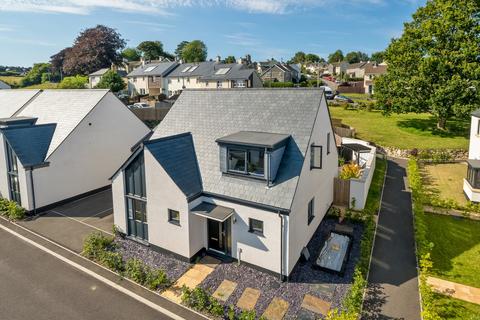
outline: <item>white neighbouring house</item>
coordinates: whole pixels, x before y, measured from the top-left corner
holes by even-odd
[[[115,171],[131,154],[132,147],[147,136],[150,131],[131,111],[108,90],[0,90],[0,196],[17,202],[29,212],[39,212],[63,202],[110,186],[109,178]]]
[[[168,84],[166,76],[174,70],[179,64],[176,62],[161,62],[157,63],[151,63],[145,64],[135,69],[127,75],[128,83],[128,91],[131,96],[143,95],[158,96],[161,94],[167,95],[168,91]]]
[[[469,145],[469,153],[467,163],[468,164],[467,175],[463,182],[463,190],[465,194],[470,201],[476,202],[480,202],[480,109],[475,111],[471,115],[470,140]]]
[[[324,92],[320,89],[254,89],[184,90],[166,117],[148,140],[144,142],[112,177],[112,187],[114,207],[114,222],[120,231],[132,239],[174,254],[186,260],[192,260],[205,252],[227,256],[286,277],[290,274],[300,257],[302,250],[308,243],[333,202],[333,182],[338,173],[338,155]]]
[[[0,80],[0,89],[11,89],[10,85],[9,85],[6,83]]]

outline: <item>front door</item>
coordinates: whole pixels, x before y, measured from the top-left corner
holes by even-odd
[[[231,249],[230,240],[230,218],[225,221],[221,222],[214,220],[208,219],[208,249],[216,251],[225,254],[230,254],[230,247]]]
[[[146,210],[146,202],[140,200],[128,198],[130,199],[127,199],[128,213],[129,226],[128,230],[128,234],[138,239],[148,241],[148,228]]]

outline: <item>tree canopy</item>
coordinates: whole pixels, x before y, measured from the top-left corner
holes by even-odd
[[[142,41],[137,47],[137,48],[141,53],[145,60],[155,60],[159,58],[160,57],[164,56],[165,53],[163,49],[163,45],[162,42],[158,41]]]
[[[184,46],[182,50],[181,49],[182,55],[182,59],[186,62],[202,62],[206,60],[207,56],[207,49],[206,44],[199,40],[193,40]]]
[[[178,44],[176,49],[174,53],[176,57],[181,58],[182,58],[182,51],[185,46],[190,42],[187,41],[183,41]]]
[[[314,63],[318,62],[325,61],[324,59],[315,54],[311,53],[307,54],[301,51],[295,53],[294,57],[290,59],[289,63],[298,63],[302,64],[309,63]]]
[[[136,61],[140,60],[141,56],[141,52],[136,48],[125,48],[122,52],[121,54],[123,58],[130,62],[131,61]]]
[[[235,56],[228,56],[224,59],[224,63],[236,63],[236,59]]]
[[[125,83],[120,75],[116,72],[112,70],[108,70],[102,77],[100,81],[96,86],[96,88],[103,89],[109,89],[113,92],[117,92],[123,90],[125,87]]]
[[[19,85],[23,87],[41,83],[46,81],[48,77],[44,76],[49,74],[51,70],[51,64],[47,63],[35,63],[32,68],[21,81]]]
[[[75,75],[77,76],[72,76],[66,77],[61,81],[58,87],[58,88],[63,89],[85,89],[87,85],[88,81],[88,77],[87,76]]]
[[[97,25],[96,27],[87,29],[81,32],[75,40],[74,45],[70,48],[64,49],[52,57],[55,61],[56,66],[63,59],[62,68],[64,73],[67,75],[81,74],[86,75],[102,68],[110,67],[112,63],[119,63],[121,60],[120,50],[125,47],[125,41],[118,32],[111,28],[101,25]]]
[[[340,62],[344,60],[344,56],[342,50],[338,50],[328,56],[328,62],[331,63]]]
[[[384,62],[385,52],[383,51],[378,51],[380,52],[375,52],[371,54],[370,61],[371,61],[375,62],[380,63]]]
[[[388,72],[375,80],[375,96],[385,113],[424,112],[429,112],[437,118],[437,128],[445,129],[447,120],[453,116],[460,117],[465,117],[480,105],[480,2],[476,0],[433,0],[427,2],[425,6],[418,9],[413,16],[413,21],[406,23],[401,37],[392,41],[385,53],[385,59],[388,64]]]
[[[360,51],[353,51],[348,53],[347,53],[345,57],[344,58],[347,62],[351,64],[361,62],[365,62],[369,60],[369,55]]]

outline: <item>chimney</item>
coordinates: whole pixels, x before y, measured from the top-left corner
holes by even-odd
[[[140,57],[141,65],[144,66],[145,64],[145,60],[143,56]]]
[[[238,58],[237,60],[237,64],[243,64],[243,59],[242,58]]]
[[[222,58],[218,55],[219,56],[216,56],[215,62],[220,63],[221,59]]]

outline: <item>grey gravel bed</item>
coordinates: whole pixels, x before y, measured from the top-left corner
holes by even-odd
[[[118,245],[118,251],[122,253],[124,259],[137,258],[141,260],[149,266],[153,268],[161,269],[166,272],[167,276],[171,281],[175,281],[192,266],[190,263],[182,261],[170,254],[155,251],[148,247],[131,240],[120,238],[122,237],[118,237],[114,240]]]
[[[320,316],[301,308],[302,301],[305,294],[310,294],[332,303],[332,308],[339,307],[351,285],[354,268],[360,254],[360,241],[363,230],[362,224],[349,224],[353,229],[353,241],[348,262],[343,277],[316,269],[312,269],[312,263],[318,256],[325,240],[334,228],[336,220],[326,218],[320,225],[308,245],[311,256],[310,262],[299,262],[295,267],[288,282],[283,282],[276,276],[254,269],[243,264],[239,265],[235,262],[231,263],[221,263],[200,285],[212,294],[224,279],[236,282],[237,286],[234,292],[225,303],[227,305],[236,304],[245,288],[249,287],[261,290],[261,294],[256,306],[257,315],[260,316],[274,297],[282,298],[289,303],[289,308],[285,318],[290,319],[300,318],[305,319],[314,319]]]

